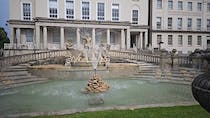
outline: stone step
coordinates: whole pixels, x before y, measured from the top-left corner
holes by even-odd
[[[27,69],[25,68],[7,68],[0,71],[3,72],[12,72],[23,71],[27,71]]]
[[[28,67],[23,65],[18,65],[16,66],[9,66],[8,69],[26,69]]]
[[[0,77],[14,76],[20,76],[25,75],[29,75],[28,71],[18,71],[14,72],[2,72],[4,73],[0,75]]]
[[[23,79],[12,81],[9,82],[11,83],[5,84],[1,82],[0,85],[1,86],[9,86],[22,83],[28,83],[41,81],[45,81],[48,79],[46,78],[30,78],[26,79]]]
[[[24,75],[20,75],[22,76],[13,76],[5,77],[5,79],[10,80],[18,80],[22,79],[35,78],[37,76],[26,75],[28,76]]]
[[[0,89],[8,89],[18,87],[30,85],[34,84],[43,83],[47,81],[45,80],[43,81],[35,81],[28,83],[19,83],[7,86],[0,86]]]

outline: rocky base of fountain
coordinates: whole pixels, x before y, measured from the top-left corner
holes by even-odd
[[[99,75],[95,74],[94,73],[93,78],[91,78],[88,82],[87,87],[85,89],[85,93],[99,93],[107,91],[110,87],[107,83],[103,81]]]

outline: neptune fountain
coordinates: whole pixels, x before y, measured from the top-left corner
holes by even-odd
[[[93,45],[92,40],[89,36],[85,35],[83,36],[83,40],[84,44],[82,46],[78,46],[77,50],[75,50],[71,51],[66,60],[66,66],[86,67],[93,65],[92,66],[92,67],[94,71],[93,77],[88,81],[87,87],[84,88],[86,89],[81,91],[84,93],[99,93],[104,92],[108,90],[110,86],[105,82],[104,82],[98,74],[96,74],[96,72],[98,65],[100,65],[108,67],[108,66],[110,59],[109,59],[107,47],[99,43],[99,45]],[[83,34],[87,34],[85,33],[80,33]]]

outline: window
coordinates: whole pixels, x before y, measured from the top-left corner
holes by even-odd
[[[22,15],[23,20],[31,20],[32,19],[31,16],[31,4],[29,3],[24,3],[22,4],[22,8],[23,12],[22,10],[23,15],[23,17]]]
[[[192,2],[188,2],[188,11],[192,11]]]
[[[25,32],[26,42],[33,42],[33,31],[31,30],[26,30]]]
[[[178,46],[182,46],[183,44],[183,36],[182,35],[178,35]]]
[[[207,3],[207,12],[210,12],[210,3]]]
[[[192,35],[189,35],[188,38],[188,46],[192,46]]]
[[[119,4],[112,4],[112,20],[115,21],[119,21]]]
[[[183,10],[183,2],[182,1],[178,1],[178,10]]]
[[[201,19],[199,17],[197,20],[197,30],[201,30]]]
[[[182,18],[178,18],[178,29],[182,29]]]
[[[58,7],[57,0],[49,0],[49,17],[52,18],[57,18],[58,16]]]
[[[98,3],[97,6],[97,19],[100,20],[105,20],[105,7],[104,3]]]
[[[173,44],[173,36],[172,35],[168,35],[168,45],[172,46]]]
[[[132,10],[132,24],[138,24],[138,10]]]
[[[173,9],[173,0],[168,0],[168,9],[171,10]]]
[[[168,18],[168,29],[172,29],[172,18],[170,18],[172,17]]]
[[[157,9],[162,9],[162,0],[157,0]]]
[[[203,37],[199,36],[197,38],[197,45],[200,46],[202,45],[202,38]]]
[[[52,34],[52,37],[53,43],[59,43],[60,41],[60,32],[58,30],[54,30]]]
[[[210,19],[207,19],[207,30],[210,30]]]
[[[157,42],[158,46],[159,44],[162,40],[162,35],[157,35]]]
[[[74,19],[74,1],[72,0],[66,0],[66,18],[70,19]]]
[[[188,18],[187,21],[187,29],[190,30],[192,29],[192,18]]]
[[[202,9],[202,3],[197,3],[197,11],[201,11]]]
[[[161,17],[157,17],[156,21],[157,20],[156,22],[157,28],[157,29],[161,29]]]
[[[82,19],[86,20],[90,19],[90,3],[88,2],[83,1],[82,4]]]

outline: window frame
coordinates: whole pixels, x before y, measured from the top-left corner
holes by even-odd
[[[198,35],[200,36],[197,36],[197,46],[202,46],[202,36]]]
[[[192,18],[187,18],[187,28],[188,30],[192,30]],[[189,23],[190,23],[190,27],[189,28]],[[190,21],[190,22],[189,22],[189,21]]]
[[[178,18],[177,21],[177,29],[180,30],[183,28],[183,18]]]
[[[91,2],[88,0],[82,0],[81,3],[81,20],[91,20]],[[89,6],[89,15],[87,16],[83,16],[83,2],[88,2],[89,4],[88,8]],[[88,19],[83,19],[83,17],[88,17]]]
[[[200,31],[201,30],[202,24],[201,22],[202,22],[202,19],[201,18],[198,18],[196,19],[196,29]],[[198,21],[200,21],[198,22]],[[199,24],[198,24],[199,23]]]
[[[33,41],[33,30],[31,29],[26,29],[25,32],[25,36],[26,40],[25,38],[26,42],[27,43],[32,43]],[[27,39],[30,38],[30,40]],[[32,35],[27,35],[30,34]]]
[[[173,46],[173,35],[168,35],[168,46]]]
[[[207,12],[210,12],[210,2],[208,3],[207,4]]]
[[[183,46],[183,35],[178,35],[178,46]]]
[[[58,0],[55,1],[57,1],[56,5],[57,3],[57,9],[56,7],[57,11],[57,17],[50,17],[50,0],[48,0],[48,18],[54,19],[58,19],[59,17],[59,7]]]
[[[210,19],[207,19],[207,26],[206,27],[209,32],[210,30]]]
[[[65,0],[65,18],[67,19],[71,19],[69,20],[74,19],[75,19],[75,0],[70,0],[68,1],[73,1],[73,15],[70,15],[68,16],[71,17],[72,16],[73,18],[68,18],[67,11],[67,0]]]
[[[169,10],[173,10],[173,0],[168,0],[168,8]]]
[[[105,21],[106,19],[106,6],[105,2],[97,2],[96,7],[97,12],[96,13],[96,20],[101,21]],[[102,4],[103,4],[104,10],[103,12],[104,16],[99,16],[99,6],[97,5]],[[103,19],[98,19],[101,18]],[[100,10],[100,12],[101,12],[101,11]]]
[[[203,3],[199,2],[197,4],[197,12],[201,12],[202,10],[202,4]]]
[[[187,3],[187,10],[189,11],[193,11],[193,2],[188,2]],[[191,3],[191,6],[189,6],[190,4]]]
[[[114,21],[120,21],[120,4],[118,3],[112,3],[111,6],[111,20]],[[119,10],[117,11],[119,12],[114,15],[118,14],[118,16],[119,17],[113,16],[113,12],[114,8],[113,10],[115,4],[116,5],[118,6],[118,9],[115,10]]]
[[[162,17],[156,17],[156,28],[158,29],[162,29]],[[160,21],[161,22],[158,22],[158,18]],[[158,25],[158,23],[159,23],[159,24]],[[160,25],[160,26],[159,27],[159,25]]]
[[[177,6],[178,10],[183,10],[183,1],[178,1],[178,5],[177,3],[178,7]],[[181,8],[180,6],[181,4]]]
[[[138,25],[139,23],[139,10],[137,9],[133,9],[132,12],[132,24],[134,24]],[[134,17],[134,11],[137,11],[137,17]],[[134,21],[134,19],[137,19],[137,21]]]
[[[173,18],[172,17],[168,17],[168,29],[172,29],[173,27]],[[169,18],[171,21],[172,22],[169,22]]]
[[[157,9],[162,9],[163,5],[163,1],[161,0],[157,0],[157,7],[156,5]],[[159,5],[160,5],[160,6],[159,7]]]
[[[32,21],[33,17],[32,19],[33,15],[33,11],[32,13],[33,8],[32,10],[33,7],[31,2],[21,2],[21,20],[28,21]],[[30,6],[30,19],[26,20],[28,19],[24,19],[24,15],[23,4],[29,4]]]
[[[188,46],[192,46],[193,44],[192,43],[193,39],[192,35],[188,35]]]

